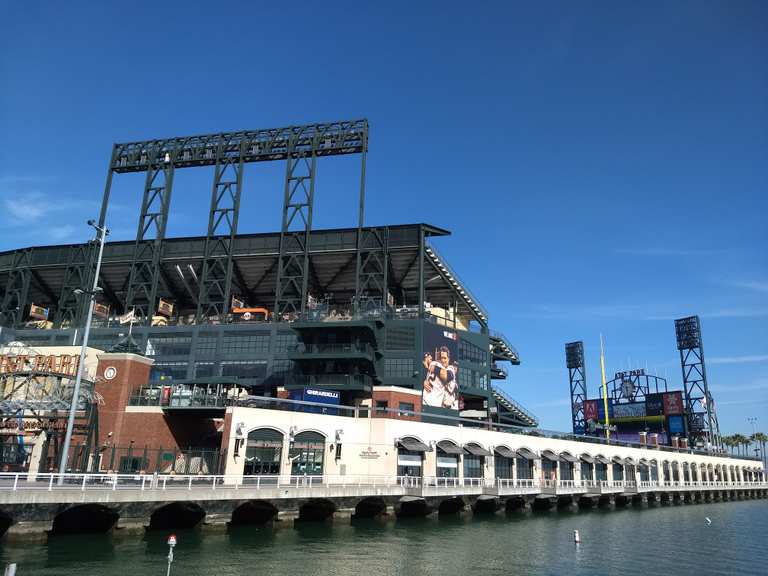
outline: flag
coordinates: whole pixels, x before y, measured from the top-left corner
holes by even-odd
[[[106,318],[109,316],[109,306],[95,302],[94,307],[94,315],[99,317]]]
[[[134,309],[132,309],[127,313],[118,317],[119,322],[122,326],[122,324],[133,323],[135,320],[135,313]]]

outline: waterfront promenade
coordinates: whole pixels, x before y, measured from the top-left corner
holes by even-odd
[[[70,474],[60,484],[60,476],[53,474],[1,474],[0,479],[0,520],[10,535],[50,532],[101,532],[116,528],[187,528],[202,524],[265,524],[275,519],[322,520],[335,516],[372,517],[388,513],[403,516],[455,513],[465,510],[488,512],[554,508],[695,503],[768,497],[768,482],[761,480],[712,481],[646,480],[560,480],[378,476],[270,476]]]

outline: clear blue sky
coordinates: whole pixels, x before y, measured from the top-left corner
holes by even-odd
[[[681,385],[672,318],[694,313],[702,317],[710,379],[724,432],[749,432],[746,416],[758,416],[760,428],[768,431],[768,9],[766,2],[497,2],[465,3],[199,2],[64,3],[0,1],[0,248],[84,240],[89,232],[83,221],[97,214],[112,142],[363,117],[371,121],[367,223],[407,223],[424,221],[453,230],[453,236],[435,242],[490,312],[492,324],[518,345],[524,365],[514,368],[504,388],[539,415],[545,427],[567,429],[570,425],[563,343],[585,339],[591,393],[597,392],[599,332],[607,339],[608,371],[646,365]],[[355,224],[353,166],[342,157],[321,164],[318,176],[316,227]],[[248,166],[241,232],[273,231],[280,227],[280,167]],[[178,172],[169,234],[204,234],[211,176]],[[135,236],[141,177],[118,177],[108,221],[117,239]]]

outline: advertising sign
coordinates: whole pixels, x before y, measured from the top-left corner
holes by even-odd
[[[80,358],[79,355],[39,355],[0,355],[0,374],[11,373],[34,372],[46,372],[71,377],[76,376]]]
[[[648,394],[646,397],[646,414],[649,416],[658,416],[663,414],[663,403],[662,394],[658,393]]]
[[[160,298],[157,309],[157,314],[162,315],[170,318],[173,314],[174,305],[171,303]]]
[[[598,402],[598,418],[602,423],[605,419],[605,412],[604,403],[601,399]],[[608,413],[609,419],[613,419],[614,415],[614,405],[609,400],[608,409]]]
[[[598,407],[598,400],[586,400],[584,403],[584,420],[590,420],[597,421],[599,412]]]
[[[47,320],[49,313],[49,308],[45,308],[34,304],[30,304],[29,318],[40,320]]]
[[[636,402],[634,403],[617,403],[613,405],[613,419],[619,420],[620,419],[633,420],[642,419],[646,416],[645,403],[643,402]]]
[[[671,434],[680,434],[684,433],[684,424],[683,417],[678,415],[679,416],[670,416],[668,419],[668,429]]]
[[[424,376],[422,396],[422,404],[426,406],[459,410],[458,363],[457,359],[458,341],[457,333],[435,324],[425,323],[423,339],[423,356]]]
[[[663,393],[663,399],[664,415],[676,415],[683,414],[683,401],[681,392]]]
[[[340,392],[335,390],[329,390],[309,388],[291,390],[291,399],[308,402],[331,405],[340,405]],[[297,407],[298,411],[314,413],[335,414],[339,411],[336,409],[330,409],[319,406],[301,406]]]

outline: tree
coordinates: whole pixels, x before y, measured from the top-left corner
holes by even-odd
[[[764,463],[766,460],[766,451],[765,453],[766,444],[768,444],[768,434],[761,432],[756,432],[751,438],[753,442],[760,445],[761,451],[761,459]]]

